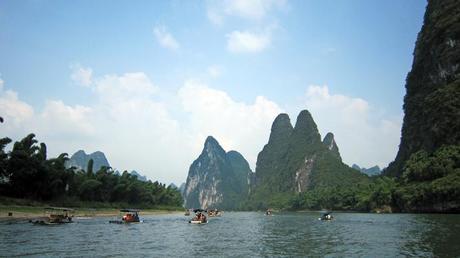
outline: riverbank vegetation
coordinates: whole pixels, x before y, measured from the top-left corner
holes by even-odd
[[[352,187],[336,187],[322,188],[293,195],[284,202],[270,203],[273,207],[295,210],[317,210],[322,209],[389,212],[460,212],[460,146],[456,145],[442,147],[431,154],[425,151],[415,152],[406,163],[401,177],[373,176],[370,183],[358,184]]]
[[[98,207],[113,208],[118,207],[161,208],[182,207],[182,198],[180,192],[175,187],[168,187],[164,184],[150,181],[144,182],[124,171],[121,175],[115,172],[109,167],[105,167],[93,172],[93,162],[89,161],[86,171],[77,169],[73,167],[67,168],[64,163],[68,160],[68,155],[64,153],[55,158],[47,158],[46,143],[38,143],[34,134],[30,134],[20,141],[15,142],[11,151],[6,152],[5,147],[12,141],[8,138],[0,138],[0,195],[10,197],[53,204],[61,206],[82,207]]]

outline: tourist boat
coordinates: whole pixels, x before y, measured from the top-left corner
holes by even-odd
[[[195,217],[192,218],[189,222],[189,223],[194,224],[206,224],[208,222],[207,218],[204,213],[207,210],[200,209],[197,209],[193,210],[195,213]]]
[[[212,210],[208,210],[208,216],[211,217],[218,217],[222,216],[223,212],[216,209]]]
[[[274,215],[273,214],[272,210],[271,209],[267,209],[265,213],[265,215],[270,216]]]
[[[318,220],[326,221],[330,221],[334,219],[334,218],[331,214],[331,212],[324,212]]]
[[[46,209],[45,207],[45,218],[40,220],[30,221],[31,222],[38,225],[54,225],[58,224],[73,223],[72,219],[74,216],[74,209],[68,208],[51,207],[47,207]]]
[[[140,210],[136,209],[121,209],[120,212],[125,215],[122,215],[121,220],[112,220],[108,222],[111,223],[120,224],[129,223],[137,223],[142,222],[139,217],[139,214]]]

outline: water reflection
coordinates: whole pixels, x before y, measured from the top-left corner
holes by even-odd
[[[107,223],[110,218],[99,218],[77,221],[73,224],[52,226],[35,226],[28,223],[0,223],[0,257],[9,256],[81,256],[116,257],[161,256],[182,257],[205,256],[214,257],[218,256],[251,257],[321,256],[332,257],[342,256],[385,257],[411,256],[424,257],[438,256],[443,257],[459,257],[460,247],[457,242],[460,235],[460,215],[381,214],[336,213],[333,221],[318,221],[319,213],[277,213],[273,216],[266,216],[262,213],[252,212],[226,212],[223,217],[213,218],[205,225],[192,225],[187,223],[188,217],[178,214],[145,217],[145,223],[129,225],[116,225]]]
[[[403,247],[403,250],[410,255],[422,256],[449,257],[453,256],[453,254],[460,255],[460,246],[458,242],[460,235],[459,215],[445,214],[419,214],[417,215],[412,215],[410,223],[412,229],[404,231],[408,240]]]

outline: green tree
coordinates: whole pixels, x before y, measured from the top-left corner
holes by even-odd
[[[7,144],[8,145],[11,141],[11,139],[6,137],[0,139],[0,183],[2,179],[2,178],[8,176],[6,171],[8,159],[8,155],[4,150]]]
[[[94,162],[93,159],[90,159],[88,162],[87,167],[87,171],[86,169],[87,176],[88,178],[92,178],[93,176],[93,166]]]
[[[87,180],[83,182],[79,189],[79,196],[82,200],[91,201],[100,201],[100,190],[102,183],[95,179],[87,179]]]
[[[34,138],[35,134],[30,134],[20,141],[15,143],[11,152],[10,155],[6,170],[10,180],[10,191],[13,196],[35,198],[37,197],[37,193],[43,179],[40,160],[37,155],[39,148],[36,144],[37,142]]]

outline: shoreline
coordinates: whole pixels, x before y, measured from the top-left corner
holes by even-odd
[[[29,206],[6,206],[0,205],[0,222],[5,221],[16,221],[38,219],[46,217],[44,210],[45,207]],[[74,214],[73,214],[75,218],[87,218],[108,217],[119,216],[120,214],[119,209],[111,208],[97,208],[93,209],[89,208],[74,208]],[[146,209],[144,210],[140,209],[140,215],[159,215],[181,213],[183,212],[178,210]],[[10,212],[13,216],[8,216]]]

